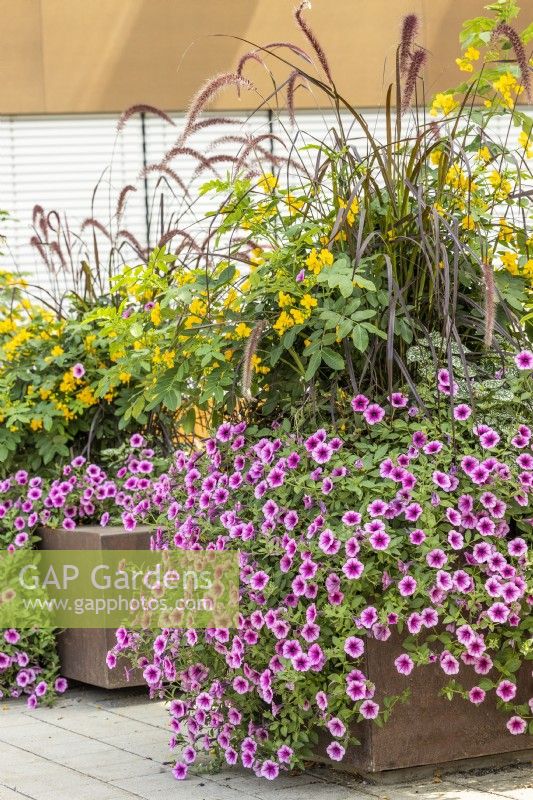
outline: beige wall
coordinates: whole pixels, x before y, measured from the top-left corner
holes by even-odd
[[[234,34],[257,43],[290,39],[304,45],[301,33],[294,28],[291,16],[296,0],[0,0],[0,113],[112,112],[142,102],[173,110],[183,109],[198,86],[211,74],[231,69],[246,47],[232,38],[214,38],[211,34]],[[384,86],[392,75],[399,24],[403,14],[415,10],[423,19],[421,41],[432,55],[426,82],[426,94],[458,82],[461,76],[453,61],[458,54],[458,34],[462,20],[482,13],[486,0],[313,0],[313,9],[306,15],[328,54],[339,88],[356,106],[376,106],[382,104]],[[231,91],[218,99],[218,108],[236,108],[256,105],[255,97],[245,96],[239,103]],[[302,106],[316,107],[316,99],[300,92]],[[249,74],[263,78],[263,71],[254,63]]]

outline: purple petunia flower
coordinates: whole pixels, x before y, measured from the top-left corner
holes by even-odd
[[[515,362],[518,369],[523,370],[533,370],[533,352],[529,350],[523,350],[515,356]]]

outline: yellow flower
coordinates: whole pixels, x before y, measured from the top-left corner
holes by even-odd
[[[287,313],[286,311],[282,311],[277,320],[274,324],[273,327],[276,331],[280,337],[289,329],[295,325],[295,321],[292,316]]]
[[[121,371],[119,374],[119,381],[122,383],[127,383],[129,382],[131,378],[131,374],[125,371]]]
[[[42,419],[38,418],[33,418],[30,422],[30,426],[33,431],[36,431],[42,429],[43,425],[43,423]]]
[[[310,272],[314,273],[317,276],[325,266],[333,264],[334,258],[332,253],[326,249],[322,249],[319,253],[314,247],[306,259],[306,264]]]
[[[276,178],[270,173],[264,173],[260,180],[258,182],[258,186],[266,193],[271,193],[276,187],[278,182]]]
[[[503,265],[505,269],[513,275],[519,275],[518,262],[518,256],[516,252],[507,251],[502,253],[500,257]]]
[[[206,303],[198,298],[195,298],[189,306],[189,310],[193,316],[197,316],[204,317],[207,311],[207,307]]]
[[[437,165],[439,164],[442,156],[442,150],[438,150],[434,149],[430,154],[430,160],[432,164]]]
[[[252,329],[247,325],[241,321],[236,327],[234,332],[236,337],[244,339],[249,337]]]
[[[466,72],[473,72],[473,66],[471,62],[465,58],[456,58],[454,62],[458,65],[460,70]]]
[[[39,390],[39,394],[42,400],[46,400],[50,397],[51,393],[51,389],[42,388],[40,389]]]
[[[226,361],[230,361],[232,359],[234,350],[230,349],[228,349],[224,351],[224,356]]]
[[[250,259],[251,263],[257,266],[264,262],[263,253],[263,249],[260,247],[256,247],[251,250],[250,255]]]
[[[309,311],[318,305],[318,301],[315,298],[308,294],[307,294],[300,300],[300,305]]]
[[[77,392],[76,399],[84,405],[90,407],[98,402],[91,387],[87,386]]]
[[[304,314],[298,309],[293,307],[290,311],[291,316],[293,317],[295,325],[296,324],[302,324],[304,323],[306,318]]]
[[[354,198],[351,203],[346,216],[346,220],[349,226],[353,225],[355,221],[355,217],[359,210],[359,203],[357,199],[358,198]],[[339,199],[339,208],[347,208],[347,203],[344,199]]]
[[[292,194],[288,194],[284,197],[284,201],[288,208],[290,216],[296,216],[298,212],[302,208],[304,204],[304,200],[296,199]]]
[[[528,135],[526,131],[522,131],[519,135],[518,140],[519,145],[525,150],[525,154],[526,158],[533,158],[533,131]]]
[[[61,392],[67,394],[72,392],[76,387],[78,380],[73,376],[72,372],[68,371],[64,373],[59,387]]]
[[[255,354],[252,358],[252,367],[256,373],[265,375],[270,372],[270,368],[266,366],[262,366],[262,359]]]
[[[51,356],[55,357],[59,357],[65,353],[63,349],[60,345],[56,345],[52,348],[51,352]]]
[[[497,170],[493,170],[489,176],[489,181],[496,191],[495,194],[496,199],[505,199],[510,193],[512,189],[512,185],[510,181],[502,176]]]
[[[514,238],[514,231],[512,227],[508,223],[505,218],[500,218],[499,223],[499,229],[498,238],[503,241],[512,242]]]
[[[479,149],[477,156],[478,158],[486,163],[490,161],[492,157],[490,152],[487,146],[484,146]]]
[[[462,228],[466,230],[475,230],[476,226],[475,220],[473,219],[471,215],[467,215],[462,218],[461,224]]]
[[[278,293],[278,307],[283,308],[289,307],[293,304],[293,299],[290,295],[280,291]]]
[[[516,99],[523,91],[524,87],[520,85],[514,76],[510,73],[505,73],[496,81],[494,81],[492,85],[494,90],[500,93],[502,103],[509,108],[513,107],[516,101]],[[513,91],[515,96],[513,97]]]
[[[475,48],[476,47],[471,46],[464,52],[464,57],[472,61],[476,61],[479,59],[480,55],[480,51]]]
[[[161,312],[159,303],[156,303],[152,309],[151,308],[150,316],[152,323],[156,326],[160,325],[161,321]]]
[[[430,112],[431,116],[438,116],[441,112],[445,117],[458,107],[458,103],[454,100],[454,95],[450,93],[438,93],[434,98]]]

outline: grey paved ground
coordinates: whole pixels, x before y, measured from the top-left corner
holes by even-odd
[[[494,800],[504,798],[515,800],[533,800],[533,769],[528,765],[487,772],[456,773],[439,778],[385,786],[379,786],[320,767],[302,775],[281,778],[271,783],[235,769],[215,774],[198,774],[181,783],[174,780],[168,768],[173,759],[168,747],[167,716],[163,704],[149,703],[142,691],[107,692],[89,689],[71,691],[51,709],[45,708],[29,711],[23,702],[11,701],[0,704],[0,800],[139,800],[258,800],[434,800]]]

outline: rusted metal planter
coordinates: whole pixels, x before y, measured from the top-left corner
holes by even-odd
[[[376,702],[381,702],[385,696],[401,694],[408,686],[412,691],[408,703],[396,705],[387,723],[380,727],[369,721],[355,724],[352,731],[362,744],[349,750],[341,763],[330,762],[324,751],[331,738],[321,737],[317,750],[317,760],[328,763],[342,770],[368,774],[433,765],[445,765],[456,761],[480,759],[489,756],[498,756],[498,764],[510,763],[533,754],[533,737],[526,734],[513,736],[506,729],[507,716],[495,707],[494,691],[478,706],[457,697],[450,701],[438,695],[439,691],[449,680],[437,664],[417,668],[408,676],[399,675],[394,665],[395,658],[403,652],[400,638],[396,635],[385,642],[367,640],[365,663],[361,668],[372,682],[376,684]],[[532,666],[530,661],[523,665],[518,677],[517,702],[526,702],[533,694]],[[482,677],[463,665],[457,678],[466,689],[477,685]]]
[[[114,670],[107,669],[106,654],[116,644],[115,629],[66,629],[57,635],[57,645],[62,675],[68,678],[102,688],[112,689],[143,685],[145,682],[140,669],[131,669],[128,660],[120,657]],[[147,528],[139,528],[133,532],[126,532],[123,528],[117,527],[82,526],[73,531],[45,528],[41,528],[38,533],[41,538],[39,548],[47,550],[144,550],[149,549],[151,530]]]

